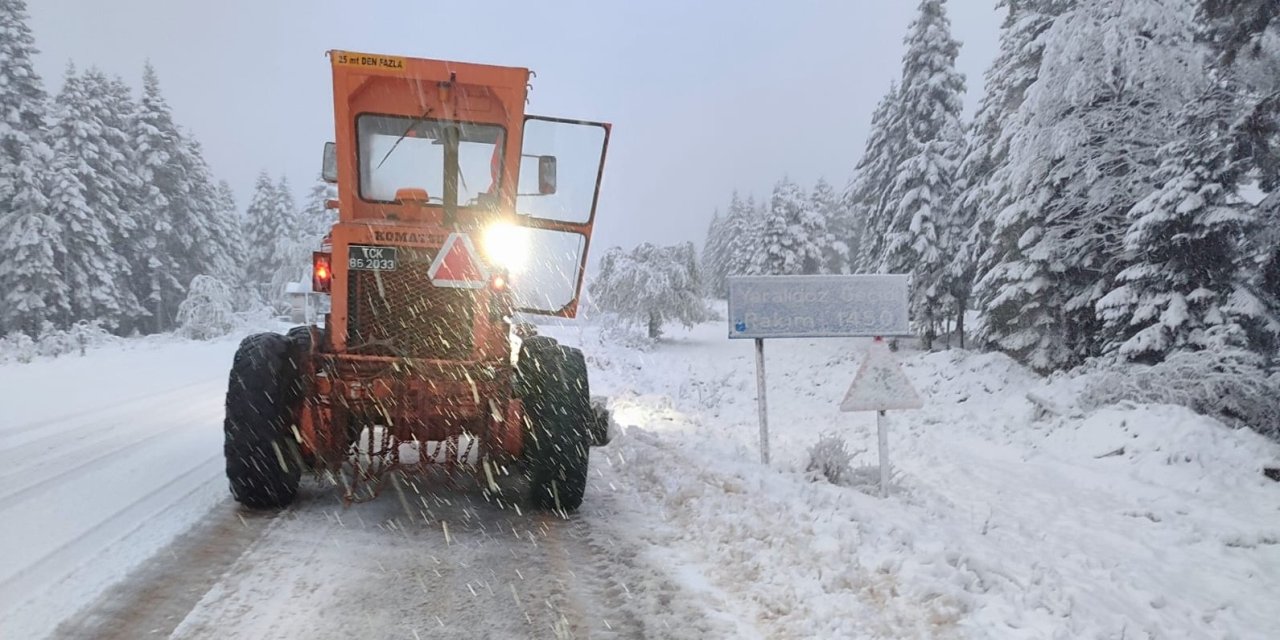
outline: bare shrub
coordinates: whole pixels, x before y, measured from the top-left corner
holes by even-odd
[[[849,449],[844,439],[830,432],[821,435],[819,439],[809,450],[809,461],[805,471],[819,473],[833,484],[841,484],[842,479],[847,479],[851,473],[851,464],[854,454]]]
[[[1261,357],[1246,351],[1225,349],[1175,353],[1160,363],[1152,366],[1122,365],[1100,374],[1086,387],[1080,402],[1087,408],[1096,408],[1124,401],[1185,406],[1201,414],[1214,417],[1233,427],[1247,426],[1274,439],[1280,439],[1280,375],[1270,374],[1263,368]]]

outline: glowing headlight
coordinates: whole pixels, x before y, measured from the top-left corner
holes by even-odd
[[[496,223],[491,225],[485,230],[482,245],[485,258],[490,264],[504,268],[510,273],[517,273],[523,270],[528,259],[529,245],[528,230],[524,227],[508,223]]]

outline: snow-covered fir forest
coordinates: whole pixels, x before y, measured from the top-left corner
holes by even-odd
[[[176,327],[193,281],[202,276],[212,277],[230,295],[237,310],[265,309],[279,299],[286,281],[302,279],[311,254],[333,218],[324,209],[329,187],[318,182],[302,207],[297,207],[287,181],[261,174],[249,205],[241,212],[227,183],[212,175],[195,137],[178,123],[164,97],[161,80],[149,65],[143,69],[140,91],[92,67],[69,65],[55,93],[34,71],[32,59],[38,48],[28,24],[25,0],[0,0],[0,151],[0,336],[16,342],[74,331],[106,331],[120,335],[169,331]]]
[[[913,275],[912,315],[925,344],[968,334],[980,347],[1004,351],[1041,372],[1068,369],[1099,357],[1156,364],[1177,353],[1210,350],[1275,368],[1280,327],[1280,6],[1273,0],[1006,0],[998,55],[986,73],[980,105],[971,120],[961,113],[966,81],[954,68],[960,44],[952,37],[944,0],[924,0],[906,38],[900,77],[879,102],[864,149],[841,191],[821,180],[808,192],[784,176],[764,200],[735,193],[711,222],[701,262],[712,291],[724,292],[724,276],[736,274],[905,273]]]

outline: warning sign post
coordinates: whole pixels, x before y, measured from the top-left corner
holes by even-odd
[[[887,497],[890,473],[887,426],[885,422],[885,412],[889,410],[909,410],[923,408],[923,402],[882,339],[877,337],[870,347],[849,389],[840,405],[840,411],[876,411],[880,474],[880,497]]]

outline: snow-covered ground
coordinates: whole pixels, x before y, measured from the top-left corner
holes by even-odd
[[[759,464],[752,341],[727,341],[723,325],[713,323],[673,335],[646,352],[610,347],[595,330],[559,331],[566,340],[587,347],[595,392],[608,394],[619,423],[633,425],[598,457],[618,478],[596,490],[613,490],[628,497],[618,502],[653,523],[641,533],[652,549],[675,555],[692,584],[713,588],[763,637],[1274,637],[1280,626],[1280,486],[1261,475],[1262,465],[1280,462],[1280,446],[1251,432],[1231,430],[1178,406],[1122,406],[1078,417],[1040,419],[1026,394],[1032,391],[1071,412],[1080,379],[1045,381],[998,354],[952,352],[903,354],[905,369],[927,402],[923,411],[890,413],[890,450],[895,472],[891,499],[876,498],[875,420],[868,414],[842,414],[836,409],[858,366],[865,340],[790,340],[766,342],[773,465]],[[842,435],[859,454],[850,486],[835,486],[806,474],[807,451],[825,431]]]
[[[890,449],[895,471],[892,497],[877,498],[873,417],[836,410],[866,346],[862,339],[768,341],[772,465],[758,462],[753,350],[750,341],[728,341],[721,322],[670,333],[657,345],[635,347],[590,324],[545,329],[587,352],[594,394],[607,394],[622,430],[613,443],[592,453],[593,479],[583,510],[570,521],[488,507],[473,489],[418,482],[371,503],[342,507],[322,484],[311,482],[297,507],[269,524],[201,589],[171,627],[175,637],[344,637],[373,627],[399,638],[466,632],[495,637],[937,637],[994,638],[1273,637],[1280,624],[1280,486],[1260,474],[1262,465],[1280,462],[1280,445],[1174,406],[1119,406],[1086,413],[1073,405],[1082,379],[1043,380],[999,355],[956,352],[899,354],[927,404],[923,410],[890,414]],[[0,637],[37,637],[84,606],[194,523],[239,517],[221,481],[221,401],[234,341],[102,348],[85,356],[0,367],[0,386],[7,394],[0,420],[0,609]],[[808,449],[825,433],[839,434],[856,453],[850,479],[837,486],[807,471]],[[1026,396],[1030,391],[1058,406],[1065,416],[1042,416]],[[425,499],[419,518],[404,504]],[[155,562],[198,562],[181,555]]]
[[[0,482],[0,603],[0,638],[29,638],[44,633],[202,517],[225,497],[220,421],[228,366],[238,340],[228,339],[205,343],[176,340],[142,341],[100,348],[82,357],[74,355],[0,367]]]

